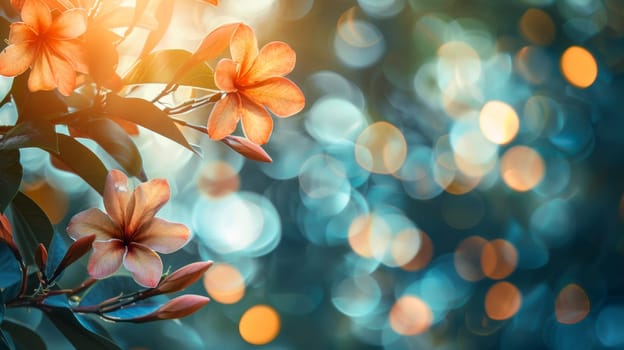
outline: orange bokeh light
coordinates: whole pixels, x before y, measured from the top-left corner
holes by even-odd
[[[262,345],[267,344],[274,340],[280,332],[281,324],[280,316],[275,309],[267,305],[256,305],[247,310],[242,316],[239,323],[239,331],[242,338],[247,342],[254,345]]]
[[[500,173],[505,183],[514,190],[522,192],[530,190],[539,184],[544,176],[545,170],[545,165],[541,156],[534,149],[524,146],[516,146],[509,149],[503,156],[500,163]]]
[[[355,152],[355,156],[356,160],[361,167],[373,173],[384,174],[396,173],[403,164],[406,158],[407,152],[407,146],[404,135],[397,127],[387,122],[378,122],[368,126],[358,137],[356,141]]]
[[[245,282],[241,273],[233,266],[223,263],[215,264],[205,273],[203,281],[205,289],[213,300],[223,304],[233,304],[241,300],[245,293]]]
[[[532,43],[539,45],[548,45],[554,40],[555,34],[555,26],[553,21],[549,15],[543,10],[531,8],[526,11],[522,16],[519,23],[519,28],[521,33],[524,38]]]
[[[433,321],[433,315],[431,310],[428,305],[416,296],[407,295],[398,299],[392,307],[389,316],[390,326],[396,333],[408,336],[421,334],[429,329]]]
[[[420,248],[418,252],[410,261],[400,267],[407,271],[416,271],[421,269],[428,265],[431,260],[433,256],[433,244],[429,236],[425,232],[419,231],[420,235],[421,243]]]
[[[222,161],[215,161],[205,165],[199,173],[198,186],[202,193],[210,197],[222,197],[238,190],[240,186],[240,181],[237,173],[230,164]]]
[[[462,278],[468,281],[477,281],[483,278],[484,275],[481,269],[481,257],[484,246],[488,243],[487,240],[479,236],[472,236],[463,240],[458,246],[455,251],[454,258],[454,265],[457,272]]]
[[[512,244],[505,240],[501,239],[497,239],[491,241],[484,245],[480,259],[482,269],[484,274],[491,279],[502,279],[510,275],[515,269],[517,265],[518,257],[517,250]]]
[[[519,119],[515,110],[509,105],[501,101],[497,101],[493,100],[486,103],[482,108],[479,114],[479,126],[484,136],[490,141],[497,144],[505,144],[510,142],[516,135],[519,129]]]
[[[569,284],[560,291],[555,302],[555,314],[558,321],[563,324],[574,324],[582,321],[590,312],[590,301],[584,289],[576,284]]]
[[[489,317],[494,320],[505,320],[514,316],[518,311],[522,302],[522,296],[519,290],[512,284],[508,282],[499,282],[491,286],[486,295],[485,302],[485,309],[488,316]]]
[[[587,50],[578,46],[572,46],[565,50],[561,58],[560,65],[561,70],[566,80],[572,85],[578,88],[587,88],[593,84],[597,77],[598,69],[596,61],[592,54]]]

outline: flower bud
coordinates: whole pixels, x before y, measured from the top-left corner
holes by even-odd
[[[191,285],[201,278],[208,268],[213,265],[212,261],[207,261],[205,262],[197,262],[189,264],[177,270],[162,280],[158,286],[151,292],[147,292],[151,295],[158,294],[167,294],[182,290]]]
[[[208,303],[211,300],[207,297],[189,294],[190,295],[182,295],[171,300],[153,312],[147,315],[125,321],[129,321],[139,323],[159,320],[174,319],[185,317],[195,312]]]

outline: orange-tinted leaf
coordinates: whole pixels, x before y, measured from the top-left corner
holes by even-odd
[[[57,133],[59,149],[58,157],[62,162],[66,166],[83,179],[92,187],[100,193],[103,193],[104,186],[107,173],[106,168],[101,161],[93,152],[70,136]]]
[[[88,235],[90,236],[85,236],[73,242],[69,247],[63,258],[59,264],[56,268],[53,274],[49,280],[52,281],[56,279],[59,275],[66,267],[70,265],[90,251],[93,243],[97,235]]]
[[[222,139],[221,141],[228,146],[238,153],[250,159],[263,162],[272,162],[271,158],[265,150],[261,147],[245,138],[237,136],[229,135]]]
[[[90,28],[85,35],[86,48],[87,54],[87,63],[89,67],[89,73],[95,83],[115,91],[120,90],[120,79],[116,72],[119,57],[115,46],[113,43],[118,40],[118,36],[106,29],[99,27]]]
[[[169,26],[172,17],[174,6],[174,1],[168,0],[161,0],[155,12],[155,16],[158,23],[158,26],[156,30],[151,31],[146,40],[140,56],[143,57],[151,52],[161,40]]]
[[[127,29],[124,35],[124,36],[128,36],[133,30],[136,25],[140,19],[142,17],[146,7],[149,2],[149,0],[136,0],[135,5],[134,14],[132,20]]]
[[[12,251],[17,260],[21,261],[21,255],[16,243],[14,240],[12,230],[7,217],[4,214],[0,214],[0,240],[8,245]]]
[[[125,85],[153,83],[169,84],[173,81],[178,67],[191,58],[192,54],[188,51],[177,49],[172,49],[153,52],[139,60],[130,70],[123,79]],[[177,84],[207,89],[216,89],[214,82],[213,73],[212,69],[206,63],[201,63],[192,67],[185,75],[178,78]]]
[[[139,130],[137,125],[136,124],[123,119],[118,118],[114,117],[108,117],[122,127],[128,135],[135,136],[139,134]]]
[[[142,126],[170,139],[187,148],[192,151],[194,151],[174,122],[168,117],[167,113],[159,109],[151,103],[145,100],[137,98],[125,98],[110,93],[106,98],[106,103],[101,112],[105,115],[124,119]]]
[[[191,285],[201,278],[208,269],[213,264],[211,260],[204,262],[196,262],[185,266],[177,270],[168,276],[154,289],[154,293],[165,294],[176,292],[184,289]]]
[[[191,58],[184,63],[178,70],[175,75],[173,80],[175,83],[184,76],[195,66],[205,61],[215,58],[228,48],[232,35],[240,25],[240,23],[232,23],[220,26],[212,31],[203,39],[198,48],[193,54]]]
[[[215,6],[218,6],[219,4],[219,0],[204,0],[204,2],[206,2]]]

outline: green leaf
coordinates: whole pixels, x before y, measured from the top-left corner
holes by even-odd
[[[138,61],[124,78],[124,85],[155,83],[168,84],[172,82],[179,66],[185,63],[192,57],[192,53],[184,50],[176,49],[158,51],[150,54]],[[206,89],[217,89],[214,80],[213,71],[211,67],[204,63],[202,63],[194,66],[181,77],[178,79],[177,84]]]
[[[30,265],[35,263],[34,256],[35,250],[39,243],[43,243],[47,247],[51,241],[54,231],[52,226],[46,215],[39,206],[22,192],[18,192],[7,209],[7,215],[12,224],[14,231],[14,239],[26,263]]]
[[[19,151],[15,150],[11,150],[9,151],[0,151],[0,212],[4,212],[4,211],[17,192],[22,178],[22,168],[19,159]]]
[[[106,103],[101,112],[110,116],[127,120],[142,126],[174,141],[192,151],[192,148],[176,125],[169,117],[167,113],[159,109],[151,103],[145,100],[137,98],[125,98],[113,94],[109,94],[106,99]]]
[[[84,136],[93,140],[115,159],[124,170],[131,175],[141,177],[143,172],[142,159],[138,149],[132,140],[120,125],[109,119],[103,118],[89,119],[91,118],[71,124],[71,126],[78,129]]]
[[[8,245],[0,242],[0,288],[5,288],[10,286],[20,281],[21,277],[21,271],[18,262],[15,257]],[[2,319],[2,310],[0,310],[0,323]],[[4,305],[2,303],[2,308]]]
[[[57,307],[47,308],[43,310],[49,319],[66,338],[78,349],[103,350],[117,350],[121,349],[109,339],[91,332],[84,327],[69,308]]]
[[[107,170],[100,159],[88,148],[69,136],[61,134],[57,134],[58,140],[59,150],[58,154],[50,154],[56,157],[73,172],[86,181],[90,185],[102,195],[107,174]]]
[[[6,150],[30,147],[38,147],[53,152],[58,152],[58,144],[55,129],[53,124],[43,120],[31,120],[19,123],[6,133],[2,139],[0,139],[0,150]]]
[[[15,345],[9,334],[1,329],[0,330],[0,344],[2,349],[8,349],[13,350],[15,349]]]
[[[15,77],[11,92],[17,106],[18,112],[18,123],[26,121],[39,121],[46,120],[53,117],[57,117],[60,114],[67,112],[67,106],[62,96],[56,89],[52,91],[42,91],[30,92],[27,85],[29,74],[22,74]]]
[[[44,342],[41,338],[36,332],[29,328],[14,322],[6,320],[2,324],[2,329],[10,333],[15,344],[17,348],[21,349],[38,350],[46,350],[47,348]]]

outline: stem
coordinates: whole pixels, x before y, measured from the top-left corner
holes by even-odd
[[[200,98],[196,99],[192,99],[174,107],[168,107],[163,110],[166,114],[173,115],[182,114],[205,105],[216,102],[221,99],[223,93],[215,93],[215,94]]]
[[[193,124],[191,124],[183,120],[178,119],[176,118],[170,117],[170,119],[176,123],[189,128],[199,131],[205,134],[207,134],[207,128],[205,127]]]
[[[27,287],[28,273],[28,266],[26,265],[21,261],[19,262],[21,273],[22,271],[22,277],[20,289],[18,296],[18,298],[23,297],[26,292]]]

